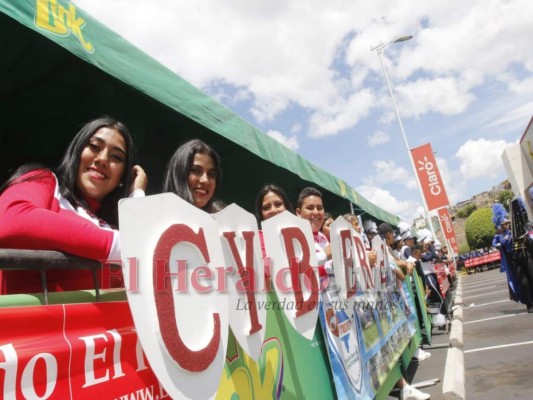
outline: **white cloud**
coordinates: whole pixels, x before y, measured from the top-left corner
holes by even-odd
[[[488,127],[496,127],[500,128],[509,125],[514,126],[518,124],[516,127],[517,133],[521,134],[526,128],[528,122],[532,115],[533,111],[533,101],[524,104],[519,106],[510,110],[510,111],[499,116],[490,123]],[[532,82],[533,84],[533,77]]]
[[[460,170],[462,177],[466,180],[484,177],[491,178],[497,177],[504,169],[503,163],[501,157],[503,148],[510,144],[503,140],[493,140],[480,139],[476,140],[469,140],[458,149],[456,156],[460,162]]]
[[[296,122],[291,128],[291,133],[298,133],[302,131],[303,127],[301,123],[300,122]]]
[[[458,170],[452,171],[448,163],[444,158],[440,157],[436,157],[436,162],[447,194],[450,205],[453,205],[465,199],[465,194],[467,185],[465,179],[461,175]]]
[[[418,202],[410,200],[402,201],[394,197],[389,191],[373,186],[365,185],[357,188],[356,190],[364,197],[385,210],[400,217],[406,221],[411,222],[416,218],[424,214],[422,205]]]
[[[449,77],[444,78],[428,79],[420,79],[416,81],[397,86],[396,90],[398,94],[398,103],[401,115],[405,117],[417,117],[430,112],[439,113],[443,115],[449,115],[458,114],[464,112],[474,100],[475,98],[459,80]]]
[[[296,135],[288,137],[284,135],[280,132],[273,130],[268,130],[267,135],[271,137],[287,147],[292,150],[296,150],[299,148],[299,144]]]
[[[378,184],[379,185],[390,183],[397,183],[410,188],[416,187],[416,182],[413,174],[403,167],[399,166],[392,160],[374,160],[372,163],[373,168],[367,177],[363,178],[366,184],[374,185]]]
[[[533,33],[533,8],[528,0],[476,0],[465,2],[432,2],[413,0],[407,3],[384,0],[347,2],[343,0],[292,2],[278,0],[245,2],[237,0],[202,0],[192,3],[184,0],[136,1],[74,0],[117,32],[196,86],[206,89],[225,104],[251,114],[255,121],[270,127],[269,134],[292,149],[300,147],[296,134],[317,138],[327,137],[329,148],[335,149],[334,136],[358,126],[358,131],[375,132],[367,141],[371,147],[385,142],[382,124],[396,123],[390,98],[376,52],[370,52],[370,46],[387,42],[400,34],[413,34],[413,40],[388,46],[381,54],[404,122],[410,133],[419,122],[425,128],[427,139],[440,148],[438,161],[451,204],[469,197],[474,178],[492,178],[502,172],[501,152],[513,133],[518,140],[531,118],[533,86],[533,52],[528,51]],[[384,161],[377,161],[368,179],[357,178],[368,186],[389,185],[390,191],[373,188],[372,195],[384,199],[383,208],[407,216],[419,201],[413,172]],[[307,139],[302,145],[309,159],[319,164],[325,157],[320,143]],[[414,202],[395,200],[393,190],[408,190]],[[394,149],[390,146],[381,146],[379,157],[386,159]],[[374,156],[360,152],[360,156],[368,166]],[[449,144],[466,142],[454,153]],[[339,166],[347,160],[332,154]],[[290,126],[289,137],[279,133]],[[402,181],[405,186],[391,185]]]
[[[312,137],[333,136],[356,125],[372,111],[383,106],[389,112],[390,102],[381,101],[387,94],[375,52],[370,52],[370,45],[387,41],[401,33],[411,33],[415,37],[411,41],[386,47],[382,57],[398,97],[401,114],[406,117],[418,117],[432,113],[450,115],[465,112],[476,99],[472,91],[491,77],[512,86],[511,90],[531,92],[528,76],[516,76],[510,81],[506,71],[514,65],[521,65],[528,71],[533,71],[533,53],[529,52],[533,11],[528,0],[507,0],[429,3],[421,0],[410,1],[408,6],[386,0],[345,2],[341,0],[331,0],[326,6],[322,1],[288,2],[279,0],[255,2],[203,0],[191,4],[185,0],[136,1],[134,7],[129,0],[74,0],[77,4],[192,83],[202,88],[224,83],[243,91],[230,101],[243,101],[258,123],[271,122],[295,104],[308,111],[305,122]],[[377,97],[367,89],[370,82],[378,86],[381,95]],[[404,80],[416,75],[416,80],[408,83]]]
[[[371,90],[365,89],[351,95],[347,101],[339,101],[334,105],[326,110],[315,112],[311,117],[309,122],[310,126],[310,136],[317,138],[335,135],[340,132],[354,126],[363,118],[369,114],[370,110],[370,106],[374,101],[374,96]]]
[[[388,142],[390,140],[390,136],[386,133],[378,130],[379,131],[375,131],[372,135],[368,136],[368,144],[370,147],[374,147]]]
[[[272,121],[276,116],[286,108],[288,104],[287,100],[279,97],[275,98],[271,97],[261,97],[255,101],[253,106],[251,108],[251,113],[259,123]]]

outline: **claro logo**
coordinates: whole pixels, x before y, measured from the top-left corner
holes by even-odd
[[[440,216],[443,227],[447,233],[451,233],[453,230],[453,228],[450,220],[448,216],[449,215],[442,215]]]
[[[424,170],[427,175],[429,184],[430,193],[435,196],[441,195],[443,189],[442,188],[442,183],[439,181],[435,165],[432,161],[428,160],[427,156],[424,156],[424,158],[417,161],[418,166],[417,167],[421,174]]]

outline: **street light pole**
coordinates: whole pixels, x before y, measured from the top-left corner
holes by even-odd
[[[389,79],[381,57],[381,53],[384,48],[391,44],[407,41],[413,38],[410,34],[405,36],[401,36],[385,44],[382,43],[371,48],[371,51],[376,50],[384,76],[386,81],[393,106],[400,128],[401,133],[408,153],[410,162],[414,173],[419,193],[426,216],[426,221],[428,222],[430,230],[435,241],[437,239],[425,200],[420,181],[416,169],[411,151],[400,116],[397,105]]]

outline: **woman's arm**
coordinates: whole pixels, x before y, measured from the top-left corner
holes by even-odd
[[[119,257],[118,242],[118,232],[98,226],[89,220],[82,217],[73,211],[60,208],[59,201],[54,195],[57,183],[53,173],[40,171],[33,172],[22,177],[25,181],[13,185],[6,189],[0,197],[0,246],[7,248],[51,250],[63,251],[78,256],[98,260]],[[37,175],[36,172],[44,176],[32,179],[30,174]]]

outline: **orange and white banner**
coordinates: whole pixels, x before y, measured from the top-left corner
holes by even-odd
[[[459,254],[459,246],[456,239],[455,234],[454,237],[450,239],[449,240],[450,246],[451,246],[454,253],[455,254]]]
[[[448,206],[449,203],[443,182],[439,172],[433,152],[430,144],[429,143],[410,150],[411,152],[416,171],[423,191],[427,207],[429,211],[443,207]]]
[[[449,242],[455,254],[458,254],[458,247],[456,237],[453,226],[452,221],[448,209],[445,207],[438,210],[439,219],[443,232],[444,236]]]

